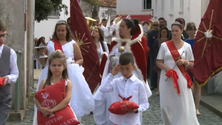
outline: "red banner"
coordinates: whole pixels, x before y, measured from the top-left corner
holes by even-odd
[[[80,7],[77,1],[78,0],[70,0],[70,9],[71,27],[71,31],[72,31],[75,38],[75,40],[78,44],[81,50],[83,57],[84,61],[83,66],[85,68],[84,73],[83,73],[87,82],[88,83],[92,93],[97,86],[100,81],[99,68],[99,58],[97,52],[95,43],[94,43],[92,38],[84,16]]]
[[[206,84],[211,77],[217,73],[222,70],[222,55],[221,57],[222,51],[222,18],[221,14],[222,10],[222,0],[211,0],[205,13],[201,20],[195,42],[194,43],[193,48],[194,60],[195,58],[194,66],[195,67],[190,70],[193,76],[196,83],[200,86],[202,86]]]

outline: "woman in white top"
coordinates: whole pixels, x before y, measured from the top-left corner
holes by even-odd
[[[172,40],[162,43],[160,47],[158,55],[156,61],[157,66],[161,69],[159,85],[160,96],[160,100],[161,114],[164,124],[165,125],[199,125],[196,115],[194,102],[191,88],[192,84],[189,75],[186,78],[186,68],[192,68],[194,64],[194,59],[191,47],[189,44],[181,40],[181,35],[183,31],[180,22],[176,22],[171,25],[172,31]],[[172,75],[169,77],[165,76],[171,72],[172,70]],[[179,78],[173,79],[176,74]],[[175,56],[176,54],[180,56]]]
[[[100,62],[103,54],[104,53],[108,53],[108,48],[107,44],[104,40],[104,33],[99,27],[95,27],[92,31],[92,34],[91,34],[97,49],[98,55],[100,60]]]

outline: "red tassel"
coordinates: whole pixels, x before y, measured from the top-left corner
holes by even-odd
[[[187,83],[187,87],[190,88],[191,88],[193,84],[192,83],[190,76],[188,74],[186,75]]]

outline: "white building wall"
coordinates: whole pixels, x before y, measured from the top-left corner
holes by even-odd
[[[38,37],[44,36],[47,42],[48,41],[49,41],[52,36],[52,35],[54,31],[55,25],[58,20],[66,20],[70,15],[71,14],[65,15],[64,13],[64,9],[61,13],[60,11],[60,15],[59,18],[54,18],[56,19],[49,18],[48,20],[44,20],[40,22],[35,22],[35,28],[34,37],[36,38],[40,38]],[[64,0],[62,1],[63,3],[64,4],[68,6],[68,11],[70,14],[69,10],[70,12],[70,0]]]
[[[189,22],[194,22],[197,26],[198,28],[201,19],[206,10],[209,0],[152,0],[152,6],[154,13],[152,20],[158,20],[159,17],[163,17],[167,20],[168,26],[169,29],[170,27],[170,26],[175,20],[177,18],[181,17],[185,19],[186,23]]]
[[[144,10],[143,7],[143,0],[117,0],[117,14],[122,15],[129,15],[127,14],[132,15],[149,15],[153,14],[151,12],[151,10]]]

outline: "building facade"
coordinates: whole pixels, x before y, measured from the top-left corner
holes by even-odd
[[[129,14],[132,19],[136,18],[141,20],[142,21],[148,21],[148,23],[151,18],[153,12],[152,9],[152,1],[150,0],[117,0],[117,14],[119,15],[123,15],[121,16],[125,17]]]
[[[168,23],[168,28],[170,28],[170,24],[172,24],[175,20],[175,19],[180,17],[185,19],[186,23],[189,22],[194,22],[198,28],[201,19],[205,12],[207,8],[208,4],[210,0],[152,0],[153,18],[151,19],[156,20],[158,20],[159,17],[164,17]]]

